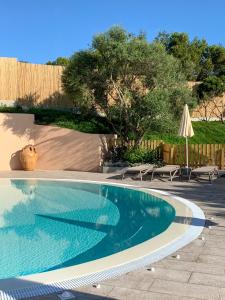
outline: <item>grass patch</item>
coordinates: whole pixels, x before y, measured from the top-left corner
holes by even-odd
[[[189,142],[193,144],[225,144],[225,124],[218,122],[214,121],[210,122],[200,121],[198,122],[192,122],[193,128],[195,135],[191,138],[189,138]],[[173,134],[147,134],[145,137],[146,140],[151,139],[162,140],[166,143],[171,144],[184,144],[185,142],[185,138],[179,137],[177,135]]]

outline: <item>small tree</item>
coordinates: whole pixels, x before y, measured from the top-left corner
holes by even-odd
[[[224,113],[224,102],[222,97],[225,91],[225,82],[224,77],[218,78],[220,77],[212,76],[203,80],[196,88],[196,93],[198,100],[199,107],[203,109],[204,111],[204,117],[206,121],[210,119],[212,115],[217,116],[223,123]],[[221,97],[221,101],[219,101],[218,97]]]
[[[69,95],[73,97],[75,104],[81,109],[90,110],[91,108],[98,109],[105,114],[107,119],[125,144],[131,136],[136,142],[136,146],[139,145],[144,135],[148,131],[167,132],[174,128],[173,122],[178,116],[181,111],[180,107],[187,101],[192,102],[190,92],[185,86],[184,77],[180,69],[180,65],[174,57],[167,54],[164,46],[160,43],[156,42],[149,44],[143,34],[136,36],[128,33],[119,27],[114,27],[107,32],[94,37],[91,48],[85,51],[81,51],[74,54],[64,71],[62,79],[64,89]]]
[[[216,45],[212,45],[214,46],[210,46],[209,49],[212,61],[214,67],[213,74],[216,76],[221,76],[225,75],[225,48],[222,46]]]
[[[202,39],[194,38],[191,42],[189,37],[186,33],[182,33],[176,32],[170,34],[165,32],[160,32],[156,38],[156,40],[164,44],[168,53],[171,54],[180,61],[183,70],[188,80],[202,80],[207,77],[213,73],[213,65],[211,57],[211,53],[210,48],[207,43],[206,40]]]
[[[64,66],[68,65],[69,61],[69,59],[65,57],[59,57],[55,60],[53,61],[49,61],[45,64],[48,65],[53,65]]]

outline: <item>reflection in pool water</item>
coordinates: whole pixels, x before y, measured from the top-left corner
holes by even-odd
[[[59,181],[25,180],[1,180],[0,185],[0,240],[1,244],[0,261],[0,278],[13,277],[47,271],[78,264],[104,257],[126,249],[152,238],[167,229],[175,217],[175,209],[165,201],[146,193],[127,188],[109,185]]]

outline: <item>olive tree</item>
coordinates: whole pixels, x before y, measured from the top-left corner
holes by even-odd
[[[70,59],[69,63],[65,69],[62,77],[63,87],[66,93],[73,97],[75,105],[82,109],[89,110],[94,108],[104,114],[108,121],[125,144],[131,135],[136,142],[137,146],[141,141],[146,131],[166,132],[170,131],[174,126],[171,122],[175,122],[178,116],[184,103],[194,101],[185,85],[184,77],[180,69],[180,65],[175,58],[167,53],[163,44],[158,42],[149,43],[144,35],[142,34],[136,36],[127,32],[119,27],[113,27],[108,31],[93,38],[92,45],[89,49],[75,53]]]

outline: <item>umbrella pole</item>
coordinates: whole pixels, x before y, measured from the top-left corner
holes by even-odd
[[[188,169],[188,138],[186,135],[186,166]]]

